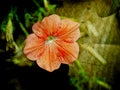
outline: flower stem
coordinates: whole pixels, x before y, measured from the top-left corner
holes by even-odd
[[[80,46],[84,49],[88,51],[99,60],[102,64],[106,64],[106,62],[104,58],[99,54],[97,53],[99,52],[97,52],[91,47],[85,44],[80,44]]]
[[[75,63],[77,65],[78,69],[82,70],[80,69],[84,70],[83,69],[80,62],[78,61],[80,60],[76,60]]]
[[[15,15],[16,19],[18,22],[20,26],[22,31],[23,31],[26,36],[28,36],[29,33],[28,33],[26,29],[20,21],[17,15]]]
[[[96,83],[101,86],[106,88],[107,89],[111,90],[111,86],[104,81],[102,81],[95,77],[94,76],[91,80],[95,83]]]
[[[46,0],[44,0],[44,5],[47,11],[50,12],[48,4],[48,1]]]
[[[35,1],[37,0],[33,0],[33,2],[37,5],[35,6],[40,7],[40,5]]]

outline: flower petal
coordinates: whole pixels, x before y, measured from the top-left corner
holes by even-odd
[[[38,36],[43,39],[45,40],[47,37],[47,32],[45,31],[45,27],[43,26],[41,22],[36,22],[38,23],[35,23],[32,27],[33,32]]]
[[[43,17],[45,18],[41,21],[43,22],[39,22],[33,25],[33,32],[39,36],[43,36],[43,37],[47,35],[54,35],[54,33],[56,33],[58,25],[59,25],[60,21],[60,17],[58,15],[54,14],[47,17]],[[45,34],[45,35],[44,36],[44,34]]]
[[[37,59],[37,64],[42,68],[50,72],[54,71],[54,70],[59,68],[61,63],[61,62],[57,60],[57,54],[56,56],[57,50],[52,42],[51,44],[50,44],[46,44],[46,48],[43,54],[42,54],[40,59],[38,61]]]
[[[72,43],[67,43],[63,41],[59,40],[56,40],[57,49],[58,51],[57,56],[60,62],[61,60],[61,63],[68,64],[72,63],[74,61],[78,58],[79,50],[79,46],[76,42]]]
[[[61,28],[57,34],[59,38],[67,42],[73,42],[77,40],[80,36],[79,25],[79,23],[72,21],[69,19],[63,19],[61,23]]]
[[[44,51],[45,47],[44,46],[45,43],[44,40],[41,39],[34,34],[31,34],[27,37],[26,42],[24,49],[24,53],[27,57],[28,58],[31,60],[35,60],[39,59],[41,55]]]

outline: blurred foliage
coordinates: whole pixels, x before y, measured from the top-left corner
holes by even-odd
[[[95,86],[93,85],[98,85],[103,87],[104,88],[108,90],[111,90],[111,86],[105,82],[107,81],[102,77],[89,76],[89,73],[85,72],[84,69],[78,59],[77,61],[76,59],[75,63],[72,65],[71,66],[73,69],[73,65],[74,65],[74,66],[76,70],[75,74],[72,74],[74,75],[70,78],[71,84],[71,85],[75,86],[77,90],[93,90],[91,89]]]
[[[29,65],[27,66],[31,66],[31,63],[33,62],[28,61],[26,57],[24,55],[22,51],[22,50],[24,46],[24,41],[26,37],[30,32],[31,34],[31,27],[35,22],[40,21],[44,18],[43,17],[47,16],[51,14],[55,13],[55,9],[56,5],[54,4],[50,4],[50,1],[48,0],[30,0],[30,6],[32,2],[31,10],[28,6],[24,6],[24,4],[23,5],[23,8],[21,8],[22,5],[19,6],[19,1],[17,2],[11,1],[10,9],[9,13],[6,14],[8,15],[5,15],[2,21],[0,26],[1,26],[0,32],[5,34],[4,42],[5,40],[6,42],[6,48],[7,58],[6,56],[7,61],[12,62],[15,64],[22,66]],[[0,37],[1,39],[3,35],[1,33],[1,37]],[[25,2],[26,4],[25,0],[23,3],[24,3]]]
[[[47,16],[51,14],[55,13],[55,9],[56,5],[55,4],[51,4],[50,5],[49,0],[48,1],[46,0],[32,0],[33,2],[31,3],[34,3],[37,8],[33,11],[29,11],[29,7],[28,10],[26,9],[23,10],[23,14],[24,16],[23,20],[25,20],[20,24],[25,24],[25,26],[24,26],[26,29],[31,26],[31,25],[37,21],[41,21],[43,17]],[[12,17],[13,19],[18,21],[18,23],[20,23],[19,18],[21,19],[22,15],[21,17],[18,12],[20,8],[21,7],[19,7],[15,5],[11,5],[10,9],[11,7],[10,13],[7,14],[10,14],[6,17],[4,17],[4,19],[1,24],[1,29],[0,30],[4,31],[5,33],[6,23],[7,25],[7,20],[10,15],[14,15]]]

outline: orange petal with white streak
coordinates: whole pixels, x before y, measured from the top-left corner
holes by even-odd
[[[57,52],[58,50],[57,57],[59,62],[60,60],[60,62],[65,64],[69,64],[76,60],[78,58],[79,50],[79,46],[76,42],[72,43],[67,43],[63,41],[59,40],[54,41],[56,42]]]
[[[43,17],[45,18],[41,21],[43,22],[38,22],[34,24],[32,28],[34,33],[39,36],[41,37],[45,37],[47,34],[47,36],[51,35],[55,35],[53,34],[56,33],[58,25],[59,25],[60,21],[61,21],[59,16],[55,14],[49,16],[47,17]]]
[[[44,48],[45,44],[44,40],[41,39],[34,34],[31,34],[27,37],[25,47],[24,46],[24,51],[23,51],[25,55],[26,55],[28,59],[32,60],[36,60],[40,58],[41,54],[44,52]]]
[[[46,48],[44,52],[41,56],[39,60],[37,60],[37,64],[42,68],[50,72],[51,72],[59,68],[61,63],[58,59],[56,54],[57,52],[57,50],[54,44],[52,43],[50,44],[46,44]]]
[[[72,21],[69,19],[63,19],[61,22],[61,28],[57,34],[58,38],[59,38],[64,41],[69,42],[73,42],[77,40],[80,36],[79,26],[80,24],[76,22]]]

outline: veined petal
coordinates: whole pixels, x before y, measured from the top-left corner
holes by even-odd
[[[35,34],[41,38],[45,40],[47,36],[47,33],[44,26],[43,26],[41,22],[36,22],[32,27],[32,29]]]
[[[54,70],[59,68],[61,63],[57,58],[57,54],[56,56],[57,50],[53,43],[50,44],[46,44],[46,48],[43,54],[42,54],[40,59],[38,61],[37,59],[37,64],[42,68],[50,72],[54,71]]]
[[[42,36],[40,35],[44,33],[47,34],[49,36],[50,35],[54,35],[54,33],[56,33],[58,25],[59,25],[60,21],[60,17],[58,15],[54,14],[47,17],[44,17],[41,23],[40,23],[35,26],[37,26],[36,30],[34,25],[33,28],[34,33],[37,33],[35,34],[40,33],[39,35]],[[43,31],[42,32],[42,30],[43,30]]]
[[[40,58],[41,54],[44,52],[45,48],[44,45],[45,47],[45,43],[43,39],[41,39],[34,34],[31,34],[27,37],[26,42],[24,49],[24,54],[26,55],[28,59],[32,60],[36,60]]]
[[[76,22],[72,21],[69,19],[63,19],[61,23],[61,28],[57,34],[58,36],[58,38],[62,39],[64,41],[69,42],[73,42],[77,40],[80,36],[79,26],[80,24]]]
[[[54,41],[56,42],[57,49],[58,51],[57,55],[58,59],[61,63],[68,64],[72,63],[72,62],[78,58],[79,51],[79,47],[77,43],[76,42],[72,43],[67,43],[63,41],[59,40]]]

